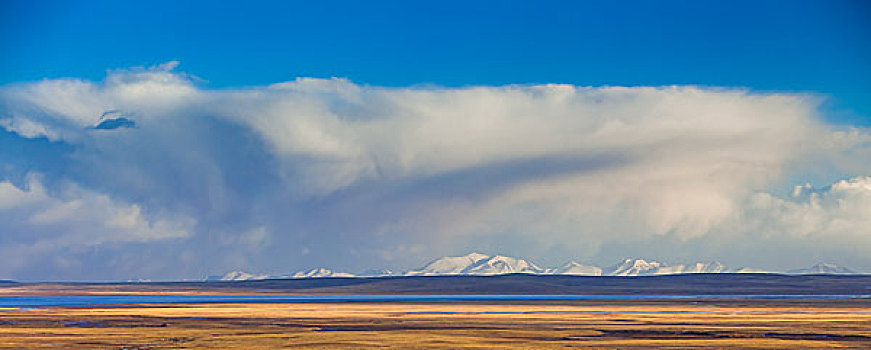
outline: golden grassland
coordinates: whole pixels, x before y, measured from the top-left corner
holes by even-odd
[[[577,301],[331,303],[307,304],[193,304],[149,305],[123,308],[46,308],[26,310],[0,310],[0,348],[125,349],[258,349],[281,348],[321,349],[370,348],[420,349],[427,348],[462,349],[502,348],[507,349],[602,348],[635,349],[662,348],[796,349],[850,348],[871,349],[871,300],[802,300],[780,301],[763,300],[623,301]],[[579,313],[513,313],[513,312],[583,312]]]

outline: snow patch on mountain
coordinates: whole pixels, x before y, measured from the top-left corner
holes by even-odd
[[[516,273],[522,273],[539,274],[545,272],[543,269],[526,260],[518,258],[498,255],[482,259],[462,271],[464,274],[477,275],[492,275]]]
[[[726,266],[719,262],[697,262],[692,264],[681,264],[669,266],[667,265],[662,265],[652,273],[656,275],[675,274],[698,273],[724,273],[729,271]]]
[[[598,276],[601,276],[603,271],[600,267],[593,266],[581,264],[572,260],[559,267],[555,268],[548,269],[544,272],[547,274],[566,275]]]
[[[232,271],[225,274],[217,279],[223,281],[235,281],[256,280],[260,280],[269,278],[269,276],[265,274],[247,273],[249,272],[240,271]]]
[[[648,261],[641,259],[626,258],[623,262],[617,264],[607,269],[606,274],[610,276],[635,276],[652,274],[664,264],[656,261]]]
[[[323,268],[315,268],[308,271],[304,271],[298,272],[292,275],[291,278],[313,278],[336,277],[355,277],[355,275],[349,273],[341,272],[335,272],[331,270]]]
[[[727,272],[736,273],[771,273],[773,272],[765,270],[749,267],[743,267]]]
[[[482,260],[490,258],[489,256],[484,254],[474,252],[463,256],[455,257],[443,257],[435,260],[424,266],[424,267],[406,272],[405,275],[410,276],[425,275],[448,275],[463,274],[465,270]]]

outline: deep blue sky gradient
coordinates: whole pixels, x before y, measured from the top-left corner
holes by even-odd
[[[406,2],[402,1],[21,1],[0,1],[0,84],[61,77],[102,80],[106,69],[153,65],[171,60],[181,60],[181,70],[205,79],[205,86],[216,88],[262,85],[300,77],[346,77],[357,83],[385,86],[431,84],[449,86],[545,83],[569,83],[581,85],[653,85],[692,84],[783,91],[804,91],[828,95],[827,117],[840,123],[871,126],[871,1],[479,1]]]

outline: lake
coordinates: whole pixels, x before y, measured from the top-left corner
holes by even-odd
[[[777,294],[747,295],[722,294],[716,295],[288,295],[262,294],[260,295],[103,295],[57,296],[0,297],[0,308],[45,307],[123,307],[146,304],[193,303],[330,303],[353,302],[421,302],[444,301],[510,301],[533,300],[626,300],[649,299],[819,299],[870,299],[871,295],[824,295],[820,294],[804,295],[781,295]]]

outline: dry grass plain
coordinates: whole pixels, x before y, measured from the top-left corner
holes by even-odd
[[[0,349],[42,348],[83,349],[267,349],[278,348],[322,349],[424,349],[432,348],[455,349],[545,349],[568,348],[665,349],[714,348],[735,349],[809,349],[838,348],[871,349],[871,299],[853,300],[715,300],[554,301],[342,303],[312,304],[195,304],[147,305],[125,308],[45,308],[25,310],[0,310]],[[554,313],[516,313],[529,311]]]

